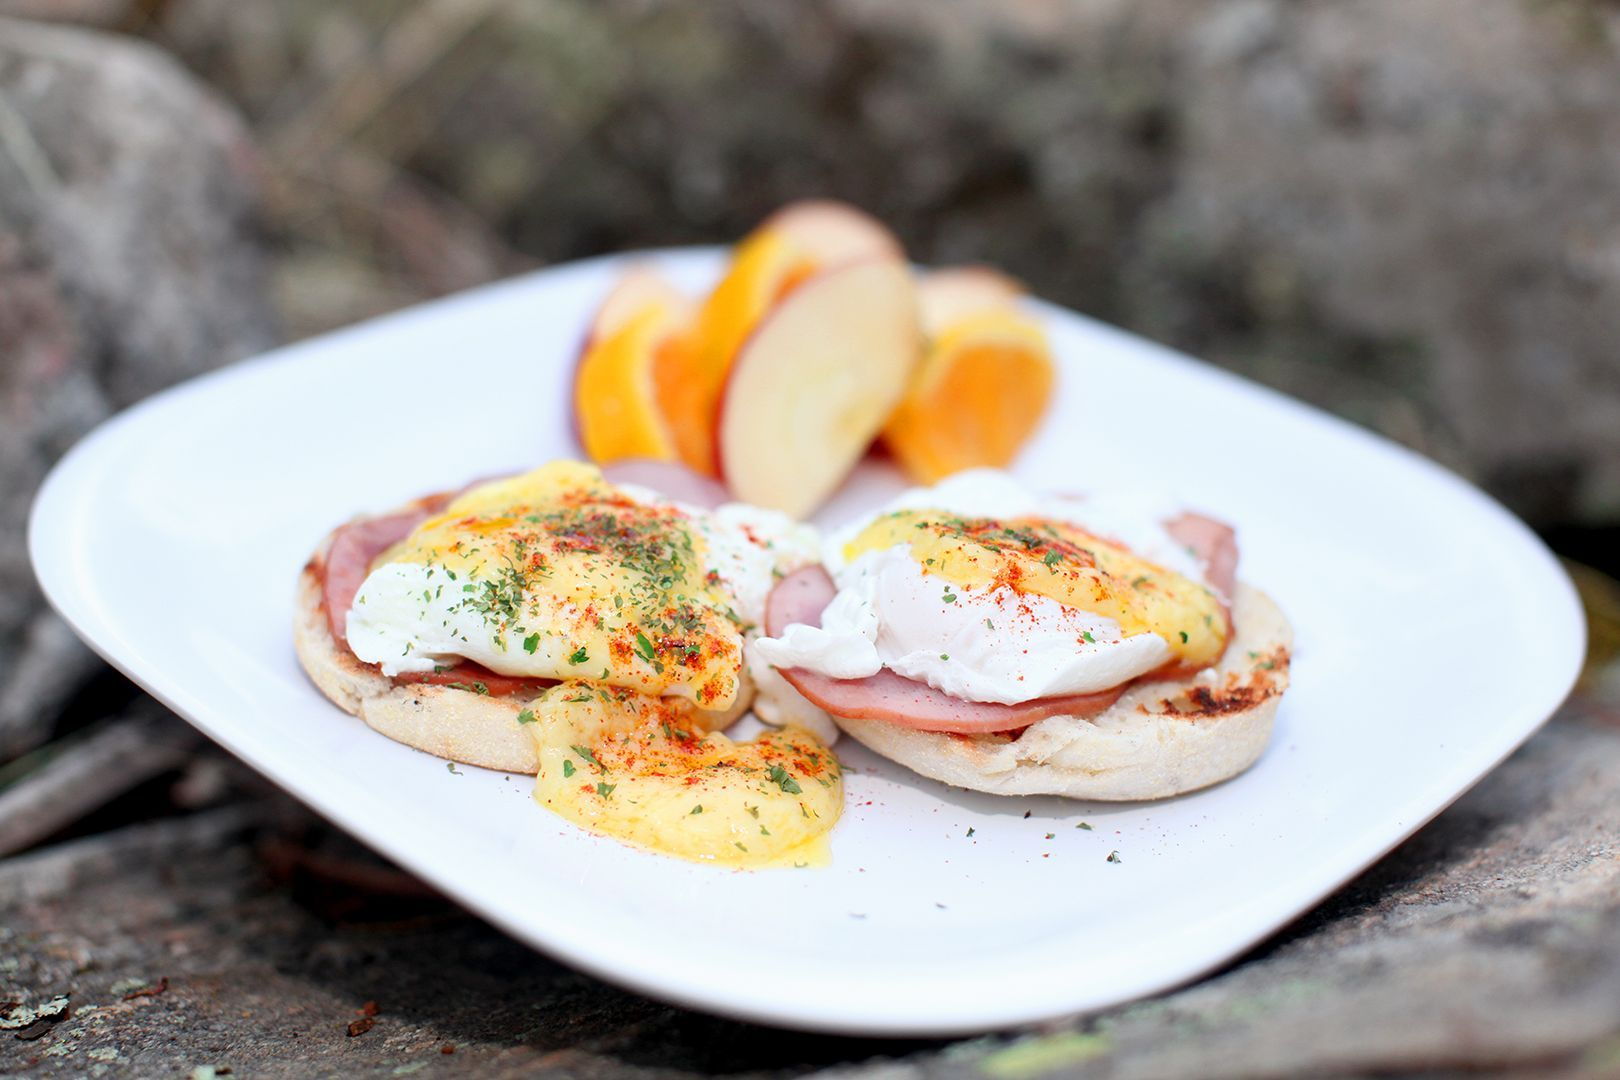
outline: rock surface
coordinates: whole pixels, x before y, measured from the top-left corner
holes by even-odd
[[[1227,972],[1188,989],[1020,1038],[996,1037],[955,1044],[844,1039],[786,1033],[692,1014],[619,991],[549,962],[357,849],[280,796],[243,797],[187,817],[94,835],[0,862],[0,994],[34,1010],[65,994],[72,1010],[63,1018],[0,1033],[0,1075],[84,1076],[102,1063],[153,1076],[229,1066],[238,1076],[453,1074],[475,1067],[482,1076],[522,1076],[542,1067],[601,1077],[803,1073],[825,1069],[876,1080],[933,1077],[1264,1077],[1441,1074],[1492,1069],[1538,1076],[1612,1075],[1620,1066],[1620,845],[1613,808],[1620,793],[1620,699],[1580,696],[1507,764],[1392,855]],[[226,788],[260,785],[235,776]]]
[[[275,337],[254,217],[254,150],[245,130],[231,111],[157,49],[109,36],[0,19],[0,464],[0,672],[0,761],[43,737],[46,722],[96,668],[89,655],[42,605],[29,570],[23,541],[28,507],[44,472],[77,438],[110,413],[164,386],[272,344]]]
[[[890,218],[923,259],[1001,261],[1050,295],[1317,399],[1465,467],[1541,521],[1620,518],[1620,385],[1611,346],[1619,329],[1620,11],[1594,0],[1253,0],[970,3],[856,0],[797,5],[432,0],[399,10],[368,4],[0,0],[4,10],[137,30],[177,52],[243,107],[255,132],[162,53],[110,36],[0,20],[0,1076],[528,1074],[541,1068],[598,1077],[814,1073],[872,1079],[1445,1074],[1620,1075],[1620,872],[1613,811],[1620,794],[1620,664],[1611,664],[1507,765],[1363,877],[1227,971],[1187,989],[1031,1034],[951,1044],[809,1037],[700,1016],[627,994],[545,960],[345,840],[99,668],[33,593],[21,539],[28,499],[47,465],[92,424],[147,392],[274,342],[270,296],[303,332],[508,272],[529,255],[552,260],[619,246],[731,238],[784,198],[830,191]],[[1593,642],[1620,642],[1614,601]],[[267,257],[258,230],[261,210],[278,247]]]

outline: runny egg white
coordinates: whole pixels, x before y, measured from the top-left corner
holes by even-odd
[[[1007,703],[1106,690],[1172,663],[1197,668],[1218,659],[1229,631],[1221,599],[1205,580],[1199,559],[1170,536],[1163,525],[1177,508],[1136,495],[1073,497],[1035,494],[998,470],[971,470],[928,488],[911,490],[880,511],[826,538],[822,559],[839,590],[815,627],[799,623],[756,644],[757,656],[776,667],[807,668],[838,679],[863,678],[886,668],[964,700]]]

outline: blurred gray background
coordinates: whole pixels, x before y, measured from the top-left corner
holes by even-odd
[[[992,261],[1024,277],[1038,293],[1253,376],[1391,434],[1476,478],[1539,524],[1620,521],[1620,6],[1601,0],[836,0],[820,3],[670,3],[651,0],[365,0],[0,0],[0,11],[113,30],[104,56],[48,59],[46,44],[18,42],[0,53],[5,211],[16,215],[29,131],[63,184],[98,214],[66,228],[105,231],[162,210],[175,171],[106,176],[104,140],[166,164],[197,138],[194,96],[218,110],[220,167],[253,180],[254,194],[232,205],[186,203],[185,216],[229,214],[240,232],[216,241],[253,248],[276,335],[292,339],[531,266],[625,247],[734,239],[781,201],[811,193],[844,196],[884,217],[922,261]],[[196,274],[197,243],[178,228],[157,237],[140,266],[101,266],[135,297],[157,276]],[[75,320],[116,323],[115,296],[68,297]]]
[[[1285,390],[1400,440],[1486,486],[1575,560],[1595,638],[1585,697],[1484,788],[1244,967],[1156,1012],[1118,1011],[1038,1060],[1115,1075],[1254,1075],[1620,1068],[1620,870],[1600,824],[1620,787],[1620,525],[1620,10],[1614,0],[785,0],[0,0],[0,858],[0,902],[0,1000],[0,1063],[74,1076],[121,1060],[157,1074],[226,1060],[276,1062],[275,1071],[424,1068],[443,1040],[515,1074],[541,1062],[605,1074],[803,1069],[917,1048],[779,1037],[653,1005],[544,963],[357,849],[228,761],[97,663],[42,606],[22,551],[28,500],[51,463],[97,421],[158,388],[261,349],[550,262],[638,246],[733,240],[786,199],[823,194],[855,201],[892,224],[919,261],[998,263],[1043,295]],[[1036,1076],[1043,1070],[982,1045],[915,1060],[913,1073]],[[342,1035],[365,996],[410,1006],[391,1043]],[[102,1013],[29,1013],[64,987]],[[545,1020],[520,1011],[512,988],[548,1005]],[[123,999],[171,971],[176,989]],[[1229,1033],[1218,1055],[1201,1056],[1210,1032]]]

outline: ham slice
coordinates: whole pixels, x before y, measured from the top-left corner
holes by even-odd
[[[322,565],[322,601],[333,638],[347,649],[346,618],[375,558],[406,537],[423,521],[444,509],[453,496],[447,493],[425,497],[406,510],[376,518],[361,519],[340,527],[333,536]],[[438,672],[407,673],[394,677],[395,684],[453,685],[498,696],[532,692],[554,684],[556,680],[502,675],[468,660]]]
[[[959,734],[978,734],[1019,730],[1051,715],[1091,716],[1106,709],[1122,695],[1124,686],[1099,693],[1045,698],[1014,704],[975,702],[952,697],[923,682],[912,680],[886,669],[862,679],[837,679],[801,668],[780,669],[780,674],[810,702],[834,715],[848,718],[881,720],[916,729]],[[836,594],[836,585],[821,567],[807,567],[787,576],[772,591],[767,602],[766,631],[775,637],[793,622],[819,626],[821,613]]]
[[[540,689],[554,685],[558,680],[532,677],[517,677],[499,674],[471,661],[464,661],[440,671],[421,673],[402,673],[392,679],[397,684],[415,684],[452,686],[494,696],[507,696],[520,693],[531,694]]]
[[[1226,524],[1196,513],[1186,512],[1165,523],[1165,530],[1178,542],[1193,550],[1194,554],[1202,561],[1206,577],[1223,599],[1229,600],[1233,594],[1238,553],[1234,530]]]
[[[611,483],[629,483],[647,488],[670,499],[700,508],[713,509],[733,499],[723,485],[680,464],[642,459],[633,459],[605,465],[602,470],[605,479]]]
[[[447,505],[450,495],[435,495],[419,500],[411,509],[384,516],[353,521],[339,528],[334,534],[325,556],[323,567],[323,599],[332,636],[337,641],[346,643],[346,619],[355,597],[369,572],[372,562],[383,552],[405,538],[418,525]]]

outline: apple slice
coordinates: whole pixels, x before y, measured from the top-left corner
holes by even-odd
[[[630,458],[672,461],[680,454],[677,436],[665,419],[673,401],[678,401],[691,363],[694,305],[661,276],[647,267],[635,267],[625,274],[601,305],[582,346],[575,373],[574,414],[577,438],[589,459],[600,463]]]
[[[727,271],[706,300],[698,317],[696,358],[685,385],[686,397],[667,415],[680,443],[681,459],[694,469],[713,475],[719,467],[713,439],[716,414],[730,369],[739,351],[773,307],[814,275],[837,266],[880,258],[900,260],[904,254],[898,241],[881,222],[853,206],[829,200],[808,200],[787,205],[768,217],[737,245]]]
[[[736,498],[805,518],[832,492],[867,448],[903,394],[920,356],[915,294],[909,268],[899,260],[885,258],[843,266],[813,276],[772,309],[739,352],[726,383],[716,430],[723,478]]]
[[[1028,292],[1022,283],[1001,271],[985,266],[960,266],[929,272],[916,285],[922,329],[925,335],[932,337],[942,332],[951,324],[963,318],[987,311],[1013,308],[1017,300]]]
[[[820,270],[849,263],[882,258],[900,259],[905,256],[900,242],[881,221],[852,205],[834,200],[814,199],[790,203],[771,215],[756,229],[756,233],[775,233],[813,259]]]

